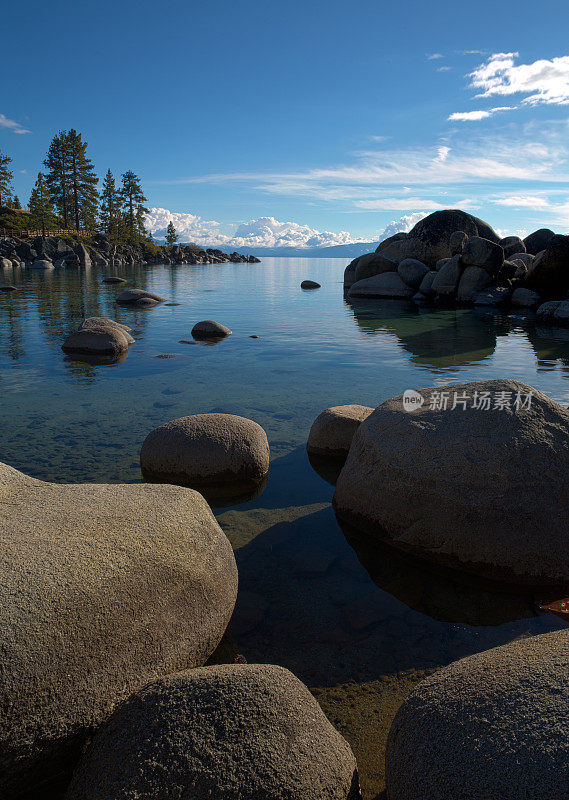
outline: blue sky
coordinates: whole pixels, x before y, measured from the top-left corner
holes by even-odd
[[[183,2],[32,2],[10,5],[3,12],[3,77],[0,95],[0,149],[12,156],[16,190],[25,203],[50,140],[60,127],[81,130],[101,176],[109,166],[117,175],[129,168],[141,175],[150,206],[183,214],[175,219],[198,239],[277,238],[288,243],[374,240],[391,221],[444,207],[461,207],[483,217],[504,232],[528,231],[543,225],[569,231],[569,4],[561,0],[476,3],[458,7],[455,2],[289,2],[277,5],[259,1],[191,3]]]

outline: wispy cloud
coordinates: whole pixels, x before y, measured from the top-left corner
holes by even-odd
[[[434,53],[430,54],[427,54],[426,57],[429,60],[437,60],[443,58],[443,54],[439,53]]]
[[[547,104],[564,105],[569,104],[569,56],[538,60],[528,64],[515,65],[519,54],[514,53],[497,53],[492,55],[469,75],[472,88],[483,90],[476,97],[483,98],[520,94],[527,95],[520,101],[524,104],[529,105]]]
[[[436,71],[440,73],[447,72],[452,70],[452,67],[448,66],[440,66],[442,67],[438,67]]]
[[[360,209],[370,211],[390,211],[394,210],[405,211],[411,211],[420,208],[424,211],[430,212],[447,208],[448,204],[436,200],[423,197],[412,197],[396,198],[392,197],[373,200],[368,200],[354,201],[354,205]],[[479,203],[471,199],[465,199],[461,200],[453,200],[452,204],[453,208],[459,208],[465,210],[471,210],[479,207]]]
[[[32,132],[21,125],[21,124],[16,121],[9,118],[3,114],[0,114],[0,128],[5,128],[10,130],[14,133],[20,135],[30,133]]]
[[[468,112],[455,112],[448,116],[448,121],[477,121],[488,118],[497,113],[506,111],[515,110],[516,107],[497,107],[487,110],[476,110]]]

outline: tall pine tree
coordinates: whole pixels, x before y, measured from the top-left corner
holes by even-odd
[[[117,190],[114,177],[110,169],[108,169],[102,185],[100,210],[99,215],[99,226],[102,232],[110,238],[118,238],[121,226],[121,198],[119,190]]]
[[[9,170],[8,166],[12,160],[9,156],[0,151],[0,206],[3,204],[7,204],[11,197],[13,173]]]
[[[16,210],[21,210],[21,204],[18,196],[14,194],[14,197],[12,201],[12,208]]]
[[[67,141],[70,164],[70,191],[75,228],[78,232],[82,227],[88,230],[94,230],[98,204],[98,193],[96,187],[98,181],[93,164],[86,154],[87,142],[82,141],[82,135],[72,128],[67,135]]]
[[[31,193],[29,203],[29,211],[31,216],[35,223],[41,226],[43,239],[45,237],[46,226],[52,218],[53,212],[52,202],[46,180],[44,175],[40,172]]]
[[[62,218],[64,229],[69,228],[71,216],[70,175],[70,159],[68,135],[68,131],[60,131],[52,140],[44,164],[48,171],[46,177],[46,184],[54,206]]]
[[[143,206],[146,199],[142,190],[140,178],[130,170],[122,175],[122,185],[120,191],[123,211],[129,237],[134,242],[145,236],[146,232],[144,226],[144,216],[149,210]]]
[[[167,228],[165,240],[167,245],[171,246],[175,244],[178,240],[178,235],[172,221],[170,221]]]

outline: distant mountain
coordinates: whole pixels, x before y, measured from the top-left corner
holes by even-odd
[[[236,249],[247,255],[253,255],[257,257],[283,257],[326,258],[343,258],[351,260],[361,255],[372,252],[376,249],[378,242],[359,242],[357,243],[336,245],[332,246],[311,248],[301,247],[265,247],[243,246]],[[223,245],[210,245],[211,248],[220,249],[227,251],[227,244]]]

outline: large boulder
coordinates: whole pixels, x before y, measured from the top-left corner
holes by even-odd
[[[526,249],[524,242],[519,236],[509,236],[500,240],[499,243],[503,250],[505,259],[508,259],[515,254],[524,253]]]
[[[233,610],[237,586],[237,571],[231,547],[202,496],[192,490],[166,485],[56,485],[33,479],[5,465],[0,465],[0,674],[0,795],[7,800],[75,763],[85,740],[118,703],[149,681],[176,670],[203,665],[221,639]]]
[[[99,317],[86,318],[78,330],[69,334],[62,346],[63,350],[68,353],[91,353],[97,355],[109,355],[114,356],[126,352],[135,340],[128,332],[130,328],[111,319]]]
[[[407,285],[417,290],[425,276],[429,271],[428,267],[421,262],[414,259],[405,259],[397,266],[397,272],[404,282]]]
[[[523,240],[527,253],[534,255],[534,256],[547,248],[551,240],[555,235],[554,231],[544,228],[546,229],[540,229],[529,235]]]
[[[546,249],[536,257],[533,263],[529,268],[525,281],[526,287],[531,289],[546,297],[563,298],[569,289],[569,236],[559,235],[553,235]]]
[[[460,255],[463,251],[465,245],[468,239],[468,235],[463,231],[456,231],[452,233],[449,239],[449,245],[450,249],[451,257],[455,255]]]
[[[436,294],[443,297],[450,297],[456,295],[463,269],[460,255],[455,255],[450,259],[437,271],[435,276],[431,285],[431,290]]]
[[[569,325],[569,300],[565,300],[561,301],[549,301],[540,305],[537,309],[536,313],[538,321],[547,322],[560,325]]]
[[[81,243],[79,243],[75,246],[74,251],[79,260],[79,262],[82,267],[89,268],[91,265],[91,260],[88,249]]]
[[[451,235],[457,231],[465,233],[469,236],[478,236],[497,243],[499,238],[495,231],[485,222],[467,213],[456,210],[444,210],[434,212],[417,223],[404,239],[392,243],[381,251],[382,255],[398,263],[405,258],[414,258],[426,264],[429,268],[434,269],[437,261],[452,255],[450,243]]]
[[[410,299],[414,295],[414,290],[405,284],[397,272],[388,271],[356,282],[349,288],[348,297],[388,298]]]
[[[467,241],[461,256],[462,263],[466,266],[475,266],[483,268],[491,275],[496,275],[504,262],[504,251],[502,247],[494,242],[477,236],[472,236]]]
[[[140,307],[151,306],[164,301],[164,298],[157,294],[146,290],[136,289],[128,289],[120,293],[116,299],[116,304],[127,305],[131,305]]]
[[[376,248],[375,252],[380,253],[384,250],[388,248],[392,243],[406,239],[408,235],[406,232],[399,232],[381,241]]]
[[[386,784],[390,800],[550,800],[568,797],[569,773],[569,635],[566,630],[517,640],[503,646],[462,659],[433,674],[420,684],[400,708],[390,730],[386,753]]]
[[[100,729],[76,772],[66,795],[66,800],[164,800],[168,798],[200,800],[356,800],[360,797],[356,762],[349,745],[328,721],[311,693],[291,672],[279,666],[238,664],[210,666],[169,676],[151,684],[122,704]]]
[[[435,271],[428,271],[425,275],[420,285],[419,284],[418,292],[424,297],[428,298],[434,294],[432,287],[437,274]]]
[[[359,281],[369,277],[387,272],[393,272],[397,270],[397,264],[393,261],[380,254],[373,253],[365,256],[360,257],[356,266],[355,273],[355,281]]]
[[[253,487],[262,481],[268,472],[270,452],[266,434],[262,427],[253,421],[240,416],[220,413],[207,413],[188,416],[167,422],[150,432],[143,443],[140,455],[140,465],[145,478],[161,480],[199,488],[217,487]]]
[[[29,269],[38,270],[51,270],[55,268],[52,262],[46,259],[38,259],[29,265]]]
[[[540,295],[528,289],[520,287],[514,290],[512,294],[511,301],[512,305],[516,307],[534,309],[538,307],[541,302]]]
[[[512,287],[490,287],[484,290],[479,290],[472,293],[469,300],[476,306],[498,307],[509,302],[512,294]]]
[[[565,475],[569,465],[569,412],[536,389],[514,380],[500,379],[428,388],[411,395],[394,397],[382,404],[358,428],[336,487],[334,503],[338,516],[365,532],[428,561],[516,584],[555,586],[569,583],[569,494],[565,489]]]
[[[336,458],[346,458],[354,435],[361,422],[373,412],[372,408],[356,404],[331,407],[320,413],[311,427],[306,448],[310,454]]]
[[[457,299],[462,302],[469,302],[474,292],[478,291],[487,287],[492,282],[492,278],[486,270],[480,267],[468,266],[464,270],[460,278],[457,294]]]

